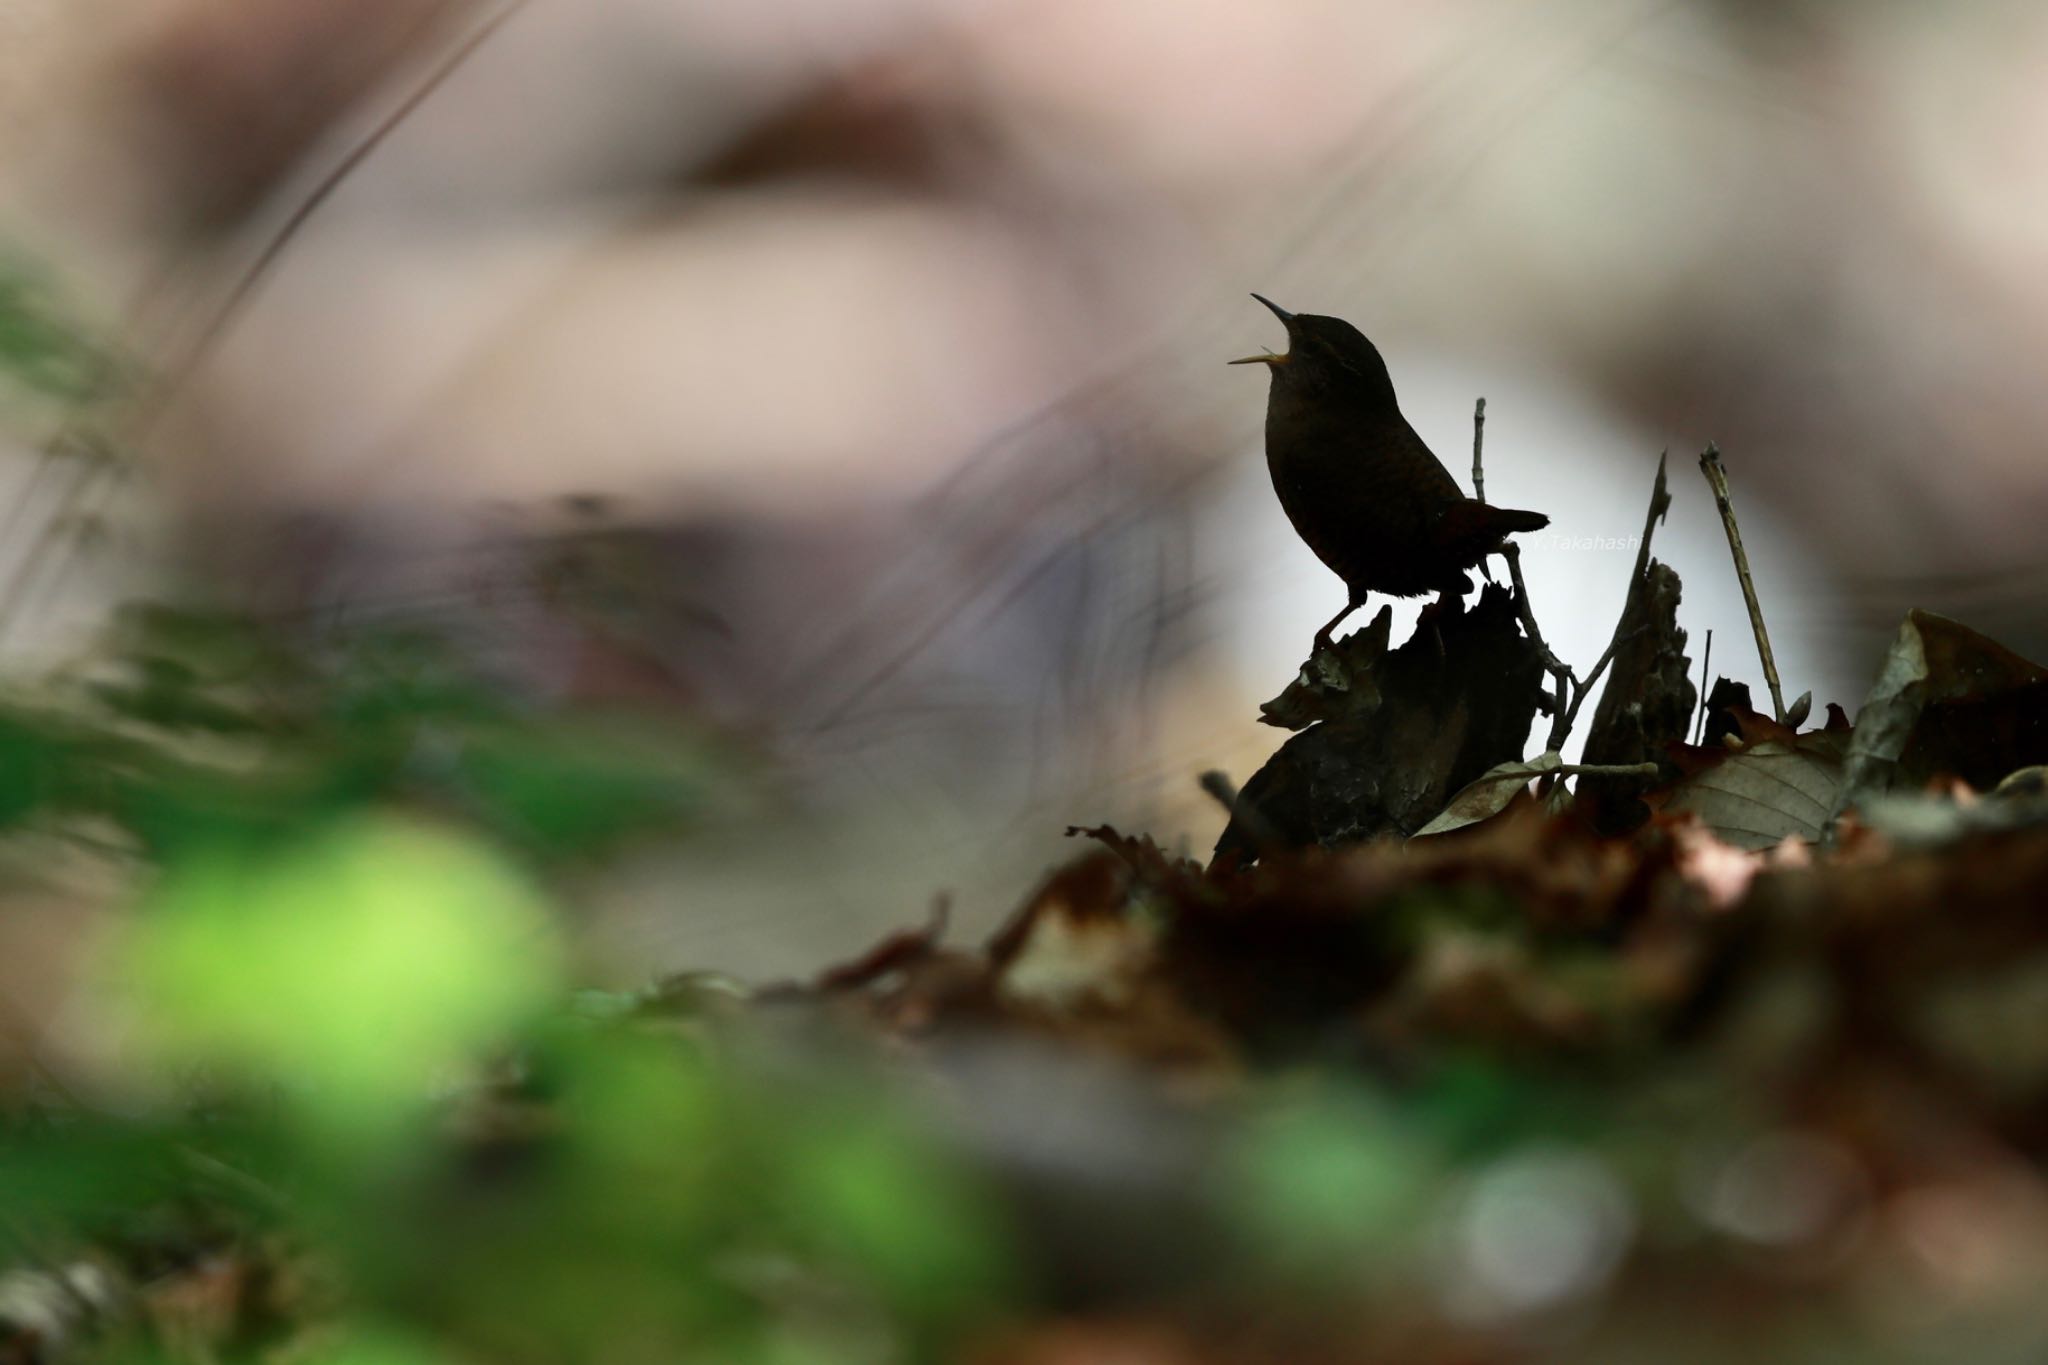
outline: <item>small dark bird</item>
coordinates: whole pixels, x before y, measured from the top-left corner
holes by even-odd
[[[1334,317],[1290,313],[1257,294],[1252,295],[1286,325],[1290,349],[1229,362],[1266,364],[1272,373],[1266,428],[1267,463],[1282,507],[1303,540],[1349,587],[1348,604],[1315,637],[1316,651],[1329,645],[1331,632],[1374,591],[1397,597],[1463,592],[1470,586],[1465,571],[1502,547],[1508,534],[1544,528],[1549,518],[1539,513],[1498,508],[1469,498],[1401,413],[1385,363],[1376,347],[1351,324]]]

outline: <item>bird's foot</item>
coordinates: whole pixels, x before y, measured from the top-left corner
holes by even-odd
[[[1362,604],[1363,598],[1354,596],[1347,603],[1344,609],[1321,627],[1314,638],[1310,657],[1312,659],[1327,649],[1334,649],[1333,640],[1333,631],[1341,624]]]

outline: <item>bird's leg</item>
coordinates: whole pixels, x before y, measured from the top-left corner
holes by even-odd
[[[1332,646],[1331,632],[1353,612],[1365,603],[1365,594],[1353,592],[1344,608],[1317,632],[1312,649],[1311,657]]]

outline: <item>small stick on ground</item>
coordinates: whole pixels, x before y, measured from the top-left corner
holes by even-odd
[[[1692,743],[1696,746],[1700,743],[1707,714],[1709,689],[1711,684],[1711,654],[1713,639],[1713,631],[1710,627],[1706,633],[1701,679],[1699,690],[1699,709]]]
[[[1634,764],[1564,764],[1535,773],[1508,771],[1486,773],[1474,779],[1468,786],[1479,786],[1507,780],[1518,780],[1525,782],[1540,778],[1558,778],[1576,776],[1627,777],[1657,777],[1661,771],[1659,765],[1652,760]]]
[[[1713,492],[1729,543],[1758,648],[1762,666],[1773,702],[1775,718],[1783,724],[1786,718],[1781,686],[1750,568],[1733,509],[1725,470],[1717,447],[1710,443],[1699,457],[1699,465]]]

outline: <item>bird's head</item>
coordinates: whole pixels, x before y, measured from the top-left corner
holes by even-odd
[[[1283,353],[1268,353],[1231,360],[1230,364],[1265,364],[1272,372],[1276,389],[1289,388],[1299,391],[1319,391],[1366,401],[1395,403],[1395,395],[1385,363],[1375,345],[1354,326],[1336,317],[1291,313],[1258,294],[1251,296],[1275,314],[1287,329],[1288,349]]]

